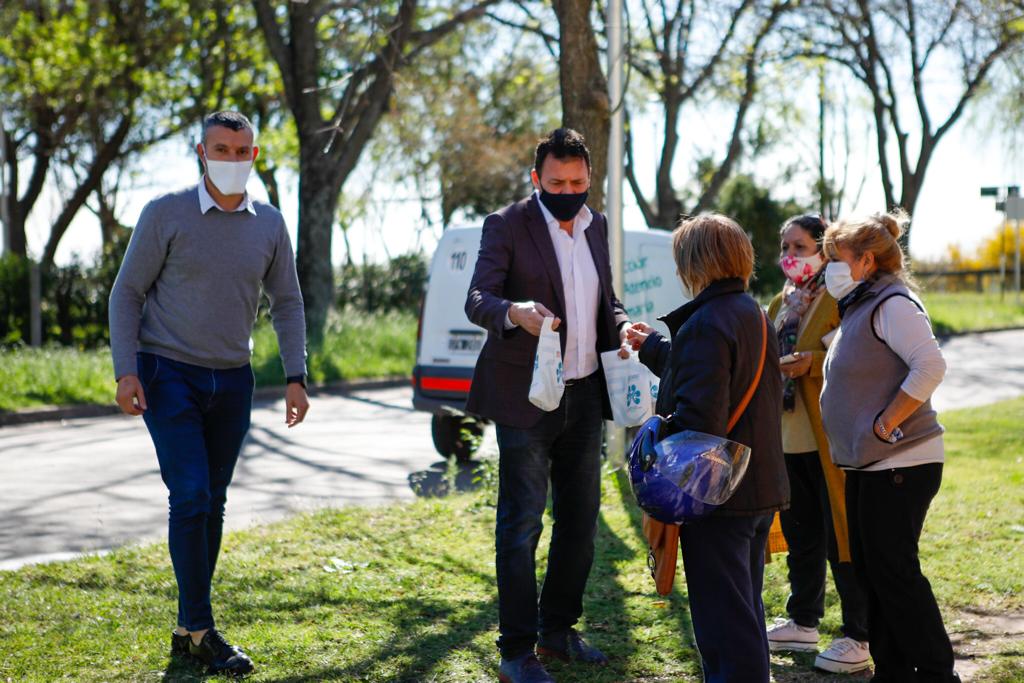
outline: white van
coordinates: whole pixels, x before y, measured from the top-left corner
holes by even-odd
[[[450,228],[444,232],[433,257],[419,320],[416,363],[413,370],[413,404],[415,409],[433,413],[432,432],[435,448],[445,457],[455,455],[462,461],[471,456],[483,428],[479,420],[464,413],[465,403],[471,383],[477,357],[486,338],[486,332],[469,321],[464,312],[464,306],[478,254],[482,227]],[[667,335],[667,328],[655,318],[678,307],[685,301],[671,252],[671,234],[665,231],[643,230],[626,230],[625,234],[624,287],[618,292],[632,320],[647,322]]]

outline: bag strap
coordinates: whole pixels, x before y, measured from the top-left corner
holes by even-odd
[[[749,388],[731,416],[727,427],[726,434],[730,433],[745,410],[753,396],[761,378],[766,358],[767,330],[767,323],[765,314],[761,313],[762,330],[761,341],[761,351],[759,364],[753,380]]]

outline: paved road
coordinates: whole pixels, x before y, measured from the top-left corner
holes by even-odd
[[[955,337],[941,344],[948,368],[946,377],[933,398],[933,405],[939,412],[960,408],[978,406],[1018,396],[1024,395],[1024,329]]]
[[[166,494],[149,437],[142,420],[119,416],[0,428],[0,478],[4,491],[0,504],[0,569],[17,567],[28,561],[56,559],[82,551],[110,548],[133,540],[163,538],[166,527]],[[283,425],[283,401],[256,404],[252,426],[229,493],[227,527],[238,528],[282,518],[296,511],[347,504],[371,504],[415,497],[410,481],[419,481],[427,487],[442,480],[443,463],[432,447],[428,415],[411,410],[411,388],[401,388],[315,396],[305,423],[290,430]]]
[[[79,552],[113,547],[134,540],[163,538],[166,524],[166,495],[143,421],[122,416],[0,428],[0,569],[17,567],[26,562],[58,558]],[[253,426],[229,492],[227,523],[230,529],[278,519],[295,511],[348,504],[369,504],[415,497],[411,480],[428,487],[440,481],[443,465],[431,446],[428,415],[412,411],[410,388],[358,392],[347,396],[317,395],[305,424],[289,431],[283,425],[283,403],[260,403],[254,411]],[[1024,330],[954,338],[943,344],[950,370],[934,401],[939,411],[982,404],[1024,394]],[[489,447],[493,448],[493,430],[488,431]]]

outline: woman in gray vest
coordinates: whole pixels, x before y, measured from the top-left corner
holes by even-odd
[[[821,410],[834,464],[846,470],[846,495],[852,560],[868,597],[870,650],[875,666],[874,682],[957,681],[951,645],[929,582],[922,573],[918,557],[918,543],[929,504],[940,487],[944,454],[942,430],[929,399],[945,374],[945,364],[922,303],[910,288],[899,241],[907,215],[875,214],[864,218],[840,220],[825,231],[824,250],[831,261],[826,268],[826,288],[837,299],[842,322],[825,358]]]

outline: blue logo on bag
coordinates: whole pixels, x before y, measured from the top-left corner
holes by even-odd
[[[563,383],[563,365],[561,361],[557,364],[556,373],[556,378],[558,383]]]
[[[632,404],[640,405],[641,394],[639,388],[635,384],[631,384],[628,389],[626,399],[627,407]]]
[[[658,384],[652,384],[650,389],[651,397],[656,400],[658,396],[659,386]]]

